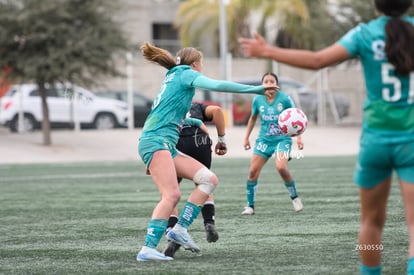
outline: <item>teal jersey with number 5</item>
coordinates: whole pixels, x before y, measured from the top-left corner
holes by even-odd
[[[363,67],[367,96],[364,105],[363,130],[367,133],[372,133],[380,136],[381,142],[401,142],[414,140],[414,72],[404,76],[399,75],[395,73],[394,66],[388,62],[385,51],[386,37],[384,29],[386,24],[391,17],[382,16],[365,24],[361,24],[351,30],[337,42],[344,47],[352,57],[359,57]],[[402,19],[414,24],[414,18],[406,16]]]

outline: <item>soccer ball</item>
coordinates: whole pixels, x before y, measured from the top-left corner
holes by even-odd
[[[278,120],[278,125],[280,130],[287,136],[293,137],[296,136],[301,135],[306,129],[308,125],[308,121],[307,117],[303,111],[297,108],[290,108],[283,110],[280,114]]]

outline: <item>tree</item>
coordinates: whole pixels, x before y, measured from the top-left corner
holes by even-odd
[[[250,25],[250,20],[253,12],[260,12],[260,16],[259,29],[263,31],[268,20],[276,18],[281,24],[288,14],[294,14],[306,21],[308,12],[307,7],[302,0],[230,0],[226,8],[228,33],[228,47],[230,52],[235,56],[239,55],[237,39],[242,36],[247,36],[251,34]],[[178,28],[181,42],[183,46],[198,46],[202,44],[201,37],[211,37],[217,51],[219,46],[218,40],[219,38],[219,10],[220,0],[212,0],[208,1],[202,0],[189,0],[183,2],[179,7],[174,25]]]
[[[278,46],[288,48],[301,48],[313,50],[317,50],[327,46],[338,40],[351,26],[355,25],[358,18],[361,18],[361,14],[371,11],[372,15],[374,10],[371,2],[363,1],[355,1],[355,3],[349,3],[349,0],[343,1],[337,1],[333,2],[328,0],[305,0],[310,12],[309,21],[302,25],[300,18],[291,14],[287,20],[287,24],[281,28],[278,36],[275,42]],[[364,7],[363,11],[357,7]],[[369,10],[364,8],[369,7]]]
[[[65,83],[73,83],[88,86],[97,82],[100,76],[117,76],[122,75],[115,66],[116,54],[127,50],[128,44],[120,26],[112,17],[115,6],[112,6],[109,0],[15,0],[1,0],[0,5],[0,68],[13,68],[8,75],[9,79],[14,80],[35,82],[38,86],[42,101],[43,118],[42,125],[44,145],[51,145],[49,114],[47,103],[46,84]]]
[[[309,18],[304,25],[303,20],[294,14],[289,14],[287,17],[283,26],[279,26],[279,31],[275,42],[278,46],[288,48],[301,48],[315,50],[319,49],[331,43],[341,35],[344,31],[338,23],[336,18],[331,11],[331,5],[329,5],[329,0],[320,0],[316,1],[312,0],[304,0],[309,9]]]
[[[339,0],[337,9],[336,13],[339,20],[344,27],[344,28],[349,29],[353,27],[362,22],[367,22],[374,18],[378,15],[376,10],[374,7],[374,1],[368,1],[346,0]]]
[[[309,10],[309,20],[303,25],[301,18],[293,14],[286,20],[286,24],[280,31],[276,41],[277,46],[289,48],[304,48],[314,50],[318,50],[335,42],[349,30],[361,23],[367,22],[379,15],[374,6],[374,1],[346,0],[305,0]],[[408,12],[413,14],[414,7]]]

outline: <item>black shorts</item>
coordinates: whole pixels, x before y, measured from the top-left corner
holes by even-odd
[[[204,135],[199,135],[195,136],[190,136],[180,137],[178,142],[176,146],[177,150],[183,153],[192,157],[200,162],[210,169],[211,165],[212,157],[212,150],[211,148],[212,144],[212,140],[208,136]]]

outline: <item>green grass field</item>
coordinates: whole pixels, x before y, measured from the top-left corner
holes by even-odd
[[[290,162],[290,169],[297,181],[298,190],[304,205],[302,213],[294,213],[288,194],[274,168],[273,160],[266,165],[260,177],[255,216],[240,216],[245,203],[245,182],[249,167],[249,159],[214,159],[213,169],[220,178],[220,183],[215,192],[216,204],[216,223],[220,236],[219,241],[211,244],[206,242],[202,224],[201,214],[190,228],[191,234],[202,250],[202,257],[183,250],[178,251],[174,261],[166,263],[137,263],[135,257],[143,243],[147,224],[159,195],[149,176],[145,176],[142,162],[116,162],[16,165],[0,165],[0,273],[5,274],[268,274],[359,274],[358,253],[355,249],[359,225],[359,212],[358,191],[352,180],[355,157],[307,157]],[[398,185],[394,182],[389,202],[388,217],[384,235],[383,274],[405,274],[408,238]],[[181,207],[193,186],[190,181],[183,181]],[[167,242],[164,238],[157,249],[162,250]]]

